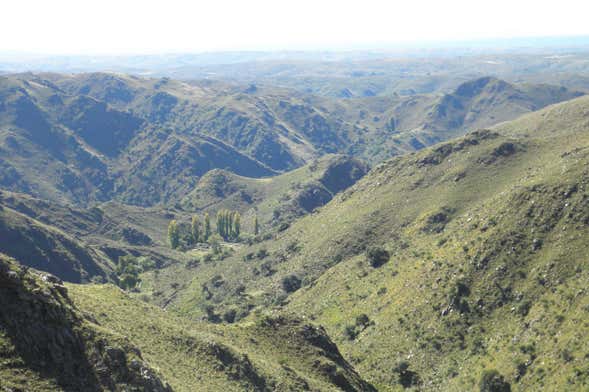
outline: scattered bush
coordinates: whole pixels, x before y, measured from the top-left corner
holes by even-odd
[[[289,293],[293,292],[297,290],[301,287],[301,280],[295,275],[288,275],[282,279],[282,285],[285,292]]]
[[[235,321],[236,315],[237,313],[235,309],[230,309],[223,314],[223,320],[228,323],[232,323]]]
[[[417,373],[413,371],[409,370],[409,363],[406,361],[401,361],[393,370],[397,375],[399,383],[405,388],[411,388],[411,387],[419,384],[419,377]]]
[[[479,385],[480,392],[511,392],[511,388],[509,383],[505,381],[504,377],[496,370],[485,370],[480,380]]]
[[[206,305],[204,309],[206,316],[207,320],[210,322],[217,323],[221,322],[221,319],[218,314],[216,314],[214,307],[211,305]]]
[[[370,263],[372,267],[377,268],[385,264],[390,259],[390,255],[388,251],[381,247],[372,247],[367,250],[367,258]]]
[[[259,259],[263,259],[269,255],[269,254],[267,250],[267,249],[263,248],[259,249],[255,256]]]
[[[220,235],[216,234],[215,234],[210,237],[208,241],[211,248],[214,254],[216,255],[220,253],[222,249],[221,245],[221,241],[223,240]]]
[[[143,272],[149,271],[154,269],[156,268],[156,264],[153,260],[148,257],[142,256],[137,259],[137,261],[138,265]]]
[[[119,286],[126,290],[130,290],[135,288],[140,281],[139,275],[140,267],[136,258],[130,255],[126,255],[124,256],[120,256],[118,260],[118,264],[115,271],[118,276],[119,280]]]
[[[344,332],[345,336],[349,339],[347,340],[355,340],[359,333],[357,329],[352,325],[350,325],[345,327]]]
[[[362,328],[366,328],[370,325],[370,321],[369,317],[365,314],[360,314],[362,315],[357,316],[355,321],[355,325],[358,327]]]
[[[347,326],[344,330],[344,333],[349,340],[353,340],[362,332],[371,325],[375,322],[370,321],[369,317],[365,314],[360,314],[362,315],[357,316],[355,320],[355,324]]]
[[[200,263],[200,259],[199,258],[195,258],[190,260],[186,263],[186,267],[189,269],[192,269],[197,267]]]
[[[532,306],[532,302],[528,300],[524,300],[518,305],[516,310],[518,314],[525,317],[529,312]]]

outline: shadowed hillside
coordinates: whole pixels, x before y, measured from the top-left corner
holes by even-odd
[[[133,390],[157,392],[173,391],[143,359],[141,352],[124,337],[103,328],[90,316],[81,312],[73,303],[61,281],[53,276],[43,273],[37,273],[18,265],[14,260],[0,253],[0,347],[3,355],[0,361],[0,387],[6,390],[67,391],[81,390],[90,391],[110,390],[114,391]]]
[[[60,75],[56,74],[21,74],[2,77],[0,83],[0,187],[57,201],[86,204],[114,199],[137,205],[171,204],[180,201],[196,184],[199,178],[211,169],[225,169],[241,176],[259,178],[294,169],[329,153],[343,153],[374,162],[423,147],[464,133],[471,128],[492,125],[552,103],[576,97],[578,93],[546,85],[514,85],[492,78],[484,78],[462,84],[452,94],[379,97],[345,100],[316,97],[279,88],[261,87],[249,88],[216,82],[182,82],[169,79],[150,79],[111,74]]]

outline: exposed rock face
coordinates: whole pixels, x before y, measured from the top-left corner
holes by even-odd
[[[80,313],[73,305],[60,279],[48,274],[39,275],[26,267],[20,267],[12,259],[0,254],[0,340],[8,342],[1,347],[11,347],[7,352],[2,352],[2,357],[8,360],[1,363],[9,369],[3,369],[4,373],[11,371],[18,373],[20,369],[29,369],[39,374],[44,378],[52,379],[59,388],[66,391],[137,391],[170,392],[171,388],[143,361],[139,350],[120,340],[97,329],[95,324]],[[8,388],[20,386],[1,385]]]

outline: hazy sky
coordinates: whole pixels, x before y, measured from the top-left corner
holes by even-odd
[[[366,44],[384,45],[388,43],[429,40],[461,40],[523,36],[576,35],[589,34],[589,0],[419,0],[387,1],[367,0],[353,1],[337,0],[246,0],[238,1],[220,0],[166,1],[102,0],[3,0],[0,9],[3,16],[0,25],[0,51],[14,51],[48,53],[145,53],[224,50],[329,48],[340,49]]]

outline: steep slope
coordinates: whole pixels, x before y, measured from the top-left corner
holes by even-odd
[[[150,79],[111,74],[60,75],[56,74],[20,74],[0,77],[0,184],[2,188],[61,202],[71,202],[85,205],[114,199],[138,205],[172,204],[178,202],[196,185],[198,178],[211,169],[225,169],[242,176],[259,178],[294,169],[330,153],[348,154],[374,163],[391,156],[413,151],[464,133],[473,127],[489,126],[552,103],[576,97],[578,93],[545,85],[514,85],[492,78],[482,78],[461,85],[452,93],[441,96],[433,95],[374,97],[353,100],[316,97],[279,88],[250,86],[246,87],[207,81],[187,83],[168,79]]]
[[[109,200],[113,198],[142,205],[176,201],[195,184],[197,178],[212,168],[226,168],[237,173],[255,177],[273,175],[273,170],[221,141],[205,135],[181,136],[172,129],[153,125],[124,108],[117,109],[106,102],[84,95],[70,95],[51,81],[36,75],[24,74],[0,78],[0,185],[5,189],[26,193],[55,201],[85,204]]]
[[[7,390],[64,391],[144,391],[149,392],[206,390],[211,391],[238,390],[271,391],[311,390],[338,391],[374,391],[373,387],[364,381],[344,359],[323,329],[295,319],[265,317],[254,324],[216,328],[182,319],[129,297],[115,286],[66,285],[52,275],[35,271],[0,253],[0,387]],[[170,384],[163,381],[162,374]]]
[[[211,136],[228,144],[273,169],[281,171],[292,169],[323,153],[340,151],[342,146],[346,145],[345,136],[352,131],[352,126],[304,101],[304,97],[291,91],[280,89],[251,89],[221,83],[207,82],[189,84],[168,79],[143,79],[121,75],[100,74],[96,73],[65,77],[61,75],[46,75],[52,80],[73,95],[84,94],[107,102],[121,109],[127,109],[150,122],[160,126],[174,129],[186,137]],[[282,112],[291,106],[301,109],[301,112],[290,111],[287,117]]]
[[[82,225],[86,226],[100,219],[100,215],[88,213],[84,216],[70,214],[69,224],[65,223],[57,223],[62,229],[52,225],[53,221],[68,215],[56,210],[48,211],[49,203],[43,203],[45,210],[41,208],[45,216],[41,215],[27,205],[28,196],[9,194],[5,192],[0,192],[0,252],[19,259],[24,265],[55,274],[65,280],[73,282],[87,282],[92,278],[99,277],[103,280],[111,280],[112,268],[111,260],[103,253],[98,250],[88,246],[77,237],[74,229],[71,234],[61,230]]]
[[[562,88],[546,85],[522,85],[518,86],[490,77],[485,77],[461,84],[453,93],[444,95],[435,105],[425,120],[423,127],[435,130],[472,129],[487,127],[497,123],[515,118],[525,113],[537,110],[552,103],[571,99],[581,95]]]
[[[123,336],[107,331],[88,315],[83,313],[72,303],[67,290],[57,278],[47,274],[40,274],[19,266],[15,260],[0,253],[0,387],[4,390],[65,391],[142,391],[163,392],[172,390],[143,359],[140,351]]]
[[[71,94],[86,94],[109,103],[122,110],[128,110],[147,121],[173,129],[186,136],[209,135],[230,145],[275,170],[282,171],[293,169],[325,153],[344,153],[362,157],[372,162],[417,149],[460,135],[473,128],[490,126],[551,104],[576,97],[581,93],[547,85],[515,85],[488,76],[465,82],[450,93],[340,99],[315,96],[280,88],[253,85],[246,87],[209,81],[184,83],[168,79],[143,79],[121,75],[103,74],[83,74],[70,77],[51,75],[46,76]]]
[[[127,205],[115,202],[109,202],[87,209],[40,199],[24,194],[5,191],[0,191],[0,232],[4,241],[0,241],[0,251],[18,259],[24,265],[49,272],[68,282],[108,281],[117,282],[118,278],[114,272],[120,256],[129,255],[147,258],[153,263],[153,267],[159,267],[185,260],[187,256],[170,248],[167,239],[167,225],[171,219],[182,219],[190,216],[186,212],[155,207],[147,208]]]
[[[107,162],[97,154],[73,132],[63,127],[45,108],[53,110],[63,107],[63,100],[57,87],[42,79],[28,80],[15,77],[1,77],[0,82],[0,172],[0,185],[4,188],[38,195],[55,200],[71,200],[83,202],[94,199],[101,200],[112,191],[112,179],[108,172]]]
[[[179,200],[194,187],[198,178],[214,168],[224,168],[239,175],[247,175],[253,177],[269,176],[275,174],[272,170],[223,143],[210,137],[183,137],[170,132],[153,131],[139,135],[134,146],[130,147],[121,158],[122,163],[116,173],[117,198],[128,203],[138,205],[170,204]]]
[[[570,100],[583,94],[563,88],[547,85],[512,84],[492,77],[484,77],[462,83],[452,92],[437,96],[413,96],[393,105],[379,116],[380,121],[385,121],[381,126],[390,132],[381,141],[377,150],[371,152],[380,156],[387,157],[387,151],[402,150],[416,150],[463,134],[472,130],[487,127],[516,118],[523,114],[540,109],[553,103]],[[388,156],[394,155],[388,152]]]
[[[243,217],[249,231],[254,231],[250,224],[256,215],[261,226],[271,225],[275,226],[285,223],[289,223],[294,219],[308,213],[325,204],[337,193],[350,187],[368,171],[366,165],[352,158],[336,155],[327,155],[312,163],[284,174],[268,178],[258,179],[243,177],[224,170],[213,170],[202,177],[196,187],[182,201],[183,209],[189,211],[216,211],[222,209],[238,210]]]
[[[382,390],[397,390],[412,386],[422,390],[473,390],[488,370],[497,369],[515,391],[539,388],[552,391],[585,388],[588,382],[586,362],[588,328],[585,321],[589,298],[585,289],[588,268],[585,245],[589,234],[587,200],[589,152],[589,98],[583,97],[523,117],[490,130],[477,131],[462,138],[420,152],[386,161],[314,214],[301,219],[269,241],[249,247],[222,261],[199,265],[193,279],[171,304],[179,311],[198,315],[235,309],[244,316],[250,308],[274,307],[278,311],[305,315],[324,326],[362,374]]]
[[[370,385],[361,379],[355,371],[343,358],[323,329],[297,319],[278,317],[266,317],[251,323],[232,326],[213,326],[206,323],[192,322],[133,299],[112,286],[69,285],[74,304],[93,316],[104,327],[128,337],[130,341],[135,342],[146,360],[158,367],[175,391],[191,391],[200,390],[215,391],[238,390],[267,391],[316,390],[327,391],[375,391]]]

